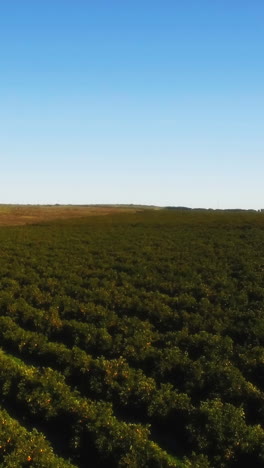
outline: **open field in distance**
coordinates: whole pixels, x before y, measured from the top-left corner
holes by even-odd
[[[75,218],[80,218],[88,216],[97,216],[121,213],[134,213],[146,208],[134,205],[81,205],[8,205],[0,204],[0,226],[9,225],[23,225],[49,221]]]

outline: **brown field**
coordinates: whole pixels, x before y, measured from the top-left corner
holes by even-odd
[[[112,214],[129,212],[130,213],[134,213],[144,208],[142,207],[131,206],[99,205],[0,205],[0,226],[33,224],[57,219],[62,220],[62,219],[79,218],[89,216],[111,215]]]

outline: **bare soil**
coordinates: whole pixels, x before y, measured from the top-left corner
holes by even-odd
[[[52,220],[61,219],[79,218],[89,216],[111,215],[112,214],[129,212],[130,213],[134,213],[139,210],[137,207],[116,206],[104,205],[30,205],[0,205],[0,226],[33,224]]]

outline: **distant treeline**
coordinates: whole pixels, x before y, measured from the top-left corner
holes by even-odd
[[[167,206],[163,208],[169,210],[189,211],[191,210],[194,211],[212,211],[231,212],[264,212],[264,209],[257,210],[253,209],[243,209],[237,208],[227,209],[223,209],[203,208],[193,208],[182,206]]]

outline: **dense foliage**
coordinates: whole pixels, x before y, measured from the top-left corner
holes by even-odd
[[[264,465],[264,213],[196,211],[151,210],[142,212],[17,227],[1,227],[0,235],[0,467],[103,467],[160,468],[179,467],[216,468]]]

